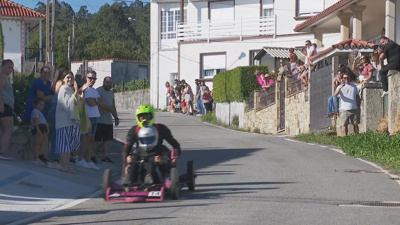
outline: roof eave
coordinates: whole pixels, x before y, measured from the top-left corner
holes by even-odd
[[[319,23],[328,20],[326,19],[331,19],[331,18],[336,15],[331,15],[334,13],[338,11],[342,10],[350,4],[352,4],[358,1],[359,0],[343,0],[334,4],[323,11],[300,24],[294,28],[294,32],[304,32],[307,28],[311,30],[311,27],[314,26]],[[314,21],[313,20],[318,17],[322,17],[321,18]],[[308,21],[313,21],[309,23],[308,22]]]

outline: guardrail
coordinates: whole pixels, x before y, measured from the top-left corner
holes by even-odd
[[[288,91],[287,96],[291,95],[296,94],[302,91],[304,87],[304,85],[301,79],[299,79],[299,75],[302,73],[300,72],[301,73],[297,73],[290,76],[288,76]]]
[[[234,38],[239,38],[241,41],[243,37],[256,36],[264,36],[275,35],[275,17],[260,17],[255,18],[241,18],[233,20],[210,21],[210,20],[201,22],[177,24],[177,41],[202,41],[207,40],[208,42],[213,39]]]
[[[260,91],[260,97],[259,110],[264,109],[276,103],[276,83],[274,83],[270,85],[270,87],[264,90]]]

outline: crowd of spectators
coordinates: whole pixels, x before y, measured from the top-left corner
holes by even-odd
[[[195,81],[196,89],[194,93],[192,88],[185,80],[181,80],[175,79],[173,86],[168,81],[164,84],[167,89],[166,95],[166,99],[167,111],[175,113],[182,113],[188,115],[193,115],[200,116],[204,115],[213,111],[214,107],[214,103],[212,95],[212,90],[210,90],[208,86],[206,86],[204,81],[201,81],[197,79]]]
[[[109,149],[110,142],[113,138],[113,116],[115,121],[115,125],[119,125],[119,119],[116,111],[111,77],[106,77],[103,81],[103,86],[96,89],[92,88],[97,79],[95,71],[88,71],[83,79],[83,84],[79,85],[73,73],[66,67],[61,67],[56,70],[53,77],[51,67],[43,66],[40,71],[40,77],[36,79],[31,87],[24,111],[23,121],[30,124],[32,151],[32,162],[38,165],[43,165],[68,173],[74,174],[78,173],[69,166],[72,161],[78,167],[97,170],[96,149],[101,146],[103,147],[102,163],[112,163],[111,159],[107,156]],[[14,159],[10,150],[10,141],[14,126],[14,104],[15,100],[13,87],[8,78],[13,71],[14,66],[12,60],[3,60],[2,65],[2,71],[0,75],[0,159]]]

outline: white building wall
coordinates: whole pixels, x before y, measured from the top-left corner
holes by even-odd
[[[304,41],[308,39],[312,39],[314,35],[309,34],[305,35],[302,35],[283,37],[275,39],[271,38],[267,39],[257,39],[245,41],[219,42],[212,42],[208,44],[204,43],[192,44],[181,44],[181,54],[180,67],[181,79],[185,79],[193,88],[195,85],[194,80],[200,78],[200,70],[201,66],[200,61],[200,54],[207,53],[226,52],[226,70],[234,69],[239,66],[248,66],[250,59],[250,50],[261,50],[263,46],[276,47],[287,47],[300,46],[304,45]],[[207,86],[212,90],[212,82],[206,82]]]
[[[150,102],[153,106],[158,107],[158,88],[159,66],[159,57],[160,35],[160,12],[159,5],[151,2],[150,5],[150,13],[151,17],[150,26],[150,54],[151,52],[150,61]]]
[[[4,53],[4,59],[11,59],[14,63],[14,69],[17,71],[22,71],[21,56],[21,22],[18,20],[2,20],[3,31],[5,48]]]
[[[395,30],[396,28],[395,33],[395,41],[396,43],[400,43],[400,0],[396,0],[395,3]]]
[[[111,76],[111,66],[112,60],[108,60],[106,61],[92,61],[94,62],[89,61],[88,64],[88,68],[95,71],[97,75],[97,79],[95,84],[94,84],[93,88],[97,88],[103,85],[103,81],[106,76]],[[76,72],[82,64],[81,62],[73,62],[75,63],[71,63],[71,69],[74,74],[76,74]]]
[[[253,18],[259,16],[260,14],[260,1],[258,0],[236,0],[235,3],[235,17],[236,19],[253,17]]]

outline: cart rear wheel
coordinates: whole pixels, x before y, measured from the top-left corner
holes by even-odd
[[[195,172],[194,161],[188,161],[187,164],[187,175],[188,175],[190,180],[187,185],[189,190],[190,191],[194,191],[195,189]]]
[[[170,174],[171,183],[170,190],[171,199],[176,200],[178,199],[179,195],[179,177],[177,168],[172,168]]]
[[[103,174],[103,187],[104,195],[104,199],[106,199],[107,191],[108,188],[111,187],[112,183],[112,171],[110,169],[106,169]]]

